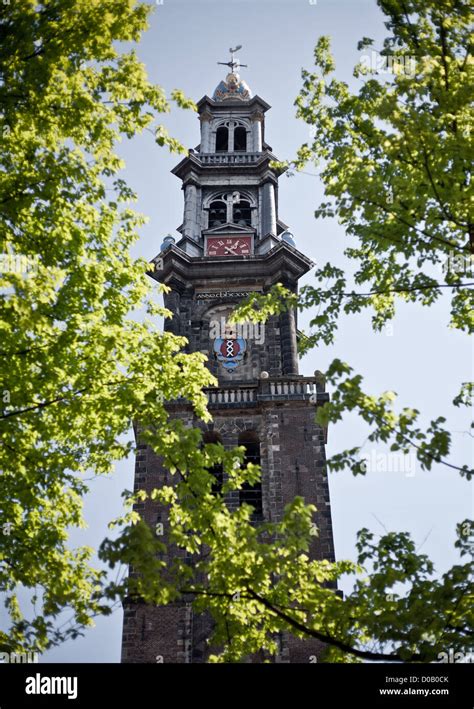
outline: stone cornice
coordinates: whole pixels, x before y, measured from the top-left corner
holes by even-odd
[[[272,107],[260,97],[257,95],[249,100],[245,101],[238,99],[233,100],[227,99],[224,101],[215,101],[206,95],[197,102],[198,112],[201,113],[210,107],[214,113],[219,112],[225,112],[231,109],[236,109],[240,112],[249,110],[249,112],[254,111],[256,107],[259,107],[264,113]]]
[[[244,283],[257,282],[263,287],[269,287],[278,282],[282,282],[292,287],[296,287],[298,280],[313,267],[313,263],[309,258],[285,242],[280,242],[276,247],[261,255],[230,257],[192,257],[173,244],[160,254],[161,269],[148,273],[152,278],[168,285],[181,291],[186,287],[206,286],[213,289],[224,283],[227,289],[237,276],[243,287]]]
[[[211,175],[218,175],[224,172],[231,174],[254,174],[262,178],[275,180],[285,172],[287,168],[275,169],[269,166],[272,161],[278,162],[278,158],[268,150],[258,154],[247,154],[253,159],[248,162],[225,162],[226,156],[232,156],[231,159],[245,157],[245,154],[238,154],[228,153],[221,155],[217,153],[200,154],[192,151],[170,171],[184,182],[193,181],[199,184],[202,178]],[[219,162],[217,158],[222,158],[224,162]]]

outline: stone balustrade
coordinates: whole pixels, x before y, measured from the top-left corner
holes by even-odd
[[[258,402],[290,400],[295,401],[303,401],[307,400],[314,404],[321,404],[329,400],[329,396],[323,391],[314,378],[308,377],[280,377],[260,380],[253,385],[237,386],[227,385],[212,389],[206,389],[210,407],[217,406],[255,406]]]
[[[291,395],[300,394],[310,396],[317,393],[316,388],[316,384],[313,380],[309,381],[304,380],[274,381],[270,380],[269,382],[270,396],[285,397]]]
[[[217,388],[215,389],[207,389],[206,392],[208,397],[209,405],[219,406],[223,404],[238,404],[254,402],[256,401],[256,388]]]
[[[288,377],[277,377],[259,380],[251,384],[246,383],[241,385],[229,383],[219,387],[203,389],[207,396],[209,408],[218,407],[222,408],[235,407],[256,407],[260,402],[289,401],[308,401],[313,404],[322,404],[329,400],[329,395],[323,391],[321,386],[313,377],[305,377],[292,376]],[[185,400],[181,398],[167,403],[172,404],[183,404]]]
[[[210,154],[194,154],[200,160],[203,165],[235,165],[255,164],[262,155],[262,153],[214,153]]]

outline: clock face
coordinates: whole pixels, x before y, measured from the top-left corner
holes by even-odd
[[[251,236],[227,237],[216,236],[216,237],[207,237],[207,256],[241,256],[250,255],[251,251]]]

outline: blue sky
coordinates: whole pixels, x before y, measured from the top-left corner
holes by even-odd
[[[178,87],[195,100],[211,94],[226,70],[216,62],[229,60],[228,47],[243,44],[239,59],[250,66],[241,73],[252,89],[273,107],[266,115],[266,139],[280,159],[291,159],[299,146],[309,138],[307,125],[295,119],[294,101],[301,85],[301,67],[311,69],[314,44],[320,35],[331,35],[338,77],[357,87],[357,80],[352,77],[353,66],[360,58],[356,43],[364,36],[374,37],[378,49],[384,36],[383,18],[373,0],[209,0],[167,0],[157,5],[148,30],[137,50],[152,79],[168,92]],[[472,379],[472,347],[466,338],[448,329],[449,305],[443,300],[430,310],[408,305],[400,305],[391,330],[378,334],[371,333],[369,314],[344,319],[335,345],[314,350],[302,360],[300,372],[307,375],[325,369],[334,356],[346,361],[364,376],[366,391],[376,394],[388,389],[397,391],[401,404],[422,410],[425,424],[440,414],[447,415],[454,443],[450,461],[458,465],[472,459],[472,440],[467,433],[466,413],[449,408],[461,382]],[[411,532],[419,547],[433,558],[440,573],[457,561],[453,548],[455,523],[472,515],[472,486],[449,469],[438,466],[426,473],[417,466],[407,474],[402,471],[375,471],[354,479],[348,471],[329,475],[337,558],[354,558],[356,531],[366,526],[379,535],[386,530]],[[150,217],[134,252],[151,260],[159,251],[161,240],[169,231],[174,235],[182,219],[183,203],[180,181],[169,172],[180,159],[155,146],[149,133],[121,144],[119,151],[127,163],[123,176],[138,193],[137,209]],[[297,247],[319,264],[329,261],[343,266],[342,249],[350,243],[336,220],[315,221],[313,214],[324,193],[317,177],[310,173],[280,178],[280,215],[295,235]],[[107,522],[121,512],[120,491],[133,485],[133,460],[120,462],[113,477],[93,481],[84,511],[89,529],[72,534],[71,542],[96,547],[107,533]],[[121,610],[102,620],[82,638],[46,653],[41,661],[83,662],[120,661]],[[364,441],[368,431],[356,417],[349,417],[329,431],[328,455]],[[175,109],[162,121],[188,148],[199,144],[199,123],[194,113]],[[363,451],[375,459],[385,451],[367,443]],[[310,314],[299,319],[303,329]],[[302,281],[311,282],[311,273]]]

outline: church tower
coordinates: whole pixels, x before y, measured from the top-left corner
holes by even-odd
[[[250,89],[238,74],[240,65],[232,53],[228,75],[218,85],[211,99],[207,95],[198,102],[201,138],[198,146],[172,170],[182,183],[184,195],[184,220],[178,231],[181,237],[166,236],[156,260],[155,278],[172,289],[164,298],[166,307],[174,314],[164,327],[188,339],[187,352],[202,351],[208,356],[208,366],[218,380],[218,387],[207,391],[213,421],[209,425],[195,420],[185,402],[169,402],[169,413],[202,428],[205,442],[221,442],[227,449],[242,444],[247,450],[247,460],[261,464],[262,483],[232,494],[226,502],[232,510],[244,501],[254,506],[254,520],[280,521],[285,505],[298,495],[317,507],[316,521],[319,531],[310,548],[312,558],[334,560],[331,512],[325,462],[326,431],[315,423],[315,408],[328,399],[321,376],[305,377],[298,373],[296,312],[292,310],[270,318],[264,325],[229,326],[227,319],[234,307],[251,292],[265,293],[278,282],[296,293],[299,279],[312,268],[312,261],[297,249],[292,235],[278,213],[278,179],[282,172],[271,166],[277,160],[265,138],[265,116],[270,106]],[[125,606],[121,662],[205,663],[207,656],[206,620],[196,615],[189,603],[183,601],[163,607],[127,602]],[[134,488],[152,489],[169,480],[152,449],[138,444]],[[319,641],[282,637],[277,662],[308,662],[322,650]],[[140,512],[153,528],[160,519],[155,506],[147,503]]]

